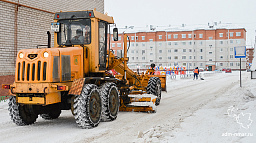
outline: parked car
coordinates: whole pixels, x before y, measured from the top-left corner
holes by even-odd
[[[231,68],[227,68],[225,71],[225,73],[231,73],[232,72]]]

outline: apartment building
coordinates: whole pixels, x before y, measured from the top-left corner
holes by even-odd
[[[236,26],[231,24],[224,24],[216,23],[212,25],[209,24],[204,26],[200,25],[200,27],[191,27],[183,25],[180,27],[156,27],[150,26],[142,28],[137,28],[132,26],[119,30],[119,41],[111,41],[111,48],[117,56],[121,55],[123,48],[123,32],[129,36],[130,41],[130,45],[128,53],[129,61],[128,66],[133,69],[139,68],[141,69],[145,69],[149,67],[151,63],[155,63],[158,66],[167,67],[182,66],[191,69],[197,67],[210,70],[220,70],[224,68],[239,69],[240,67],[240,63],[239,59],[236,59],[234,55],[234,47],[239,46],[246,46],[246,32],[245,28]],[[246,69],[246,59],[242,59],[242,68]]]
[[[22,50],[20,49],[34,48],[38,45],[47,45],[47,36],[46,32],[51,30],[51,22],[53,22],[54,13],[61,11],[68,11],[89,10],[93,10],[95,7],[98,12],[104,13],[104,0],[60,0],[56,1],[50,0],[4,0],[0,0],[0,11],[1,15],[0,20],[1,25],[0,30],[0,75],[13,75],[15,70],[16,59],[17,51]],[[53,32],[52,34],[52,46],[53,44]]]

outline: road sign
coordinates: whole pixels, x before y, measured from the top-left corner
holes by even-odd
[[[236,58],[246,58],[246,46],[237,46],[239,47],[234,47],[235,57]]]

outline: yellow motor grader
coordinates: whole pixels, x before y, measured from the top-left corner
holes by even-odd
[[[54,33],[54,47],[50,47],[51,39],[50,31],[48,33],[48,45],[39,45],[34,49],[28,49],[20,50],[17,55],[15,77],[15,81],[12,85],[3,84],[2,88],[9,89],[11,94],[9,101],[9,110],[11,118],[16,125],[26,125],[33,124],[39,115],[45,119],[54,119],[58,118],[62,110],[71,110],[79,127],[84,128],[91,128],[95,127],[102,121],[111,121],[117,118],[118,111],[128,111],[151,112],[155,112],[154,106],[159,105],[161,97],[161,90],[166,90],[166,79],[165,75],[154,75],[154,65],[144,73],[139,74],[134,72],[126,66],[128,61],[127,52],[127,34],[124,35],[124,56],[120,58],[115,56],[108,47],[111,41],[110,25],[114,23],[113,17],[101,13],[94,10],[86,11],[62,12],[55,13],[53,23],[51,23],[51,28]],[[113,28],[113,40],[118,41],[118,28]],[[120,74],[115,76],[111,75],[108,71],[114,69]],[[149,103],[147,104],[135,104],[133,103]],[[44,49],[40,46],[48,46]]]

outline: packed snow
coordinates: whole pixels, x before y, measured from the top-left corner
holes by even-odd
[[[250,79],[250,72],[242,72],[242,89],[239,84],[239,72],[233,71],[232,73],[214,72],[205,72],[200,74],[205,80],[193,80],[192,76],[185,76],[187,77],[177,76],[174,78],[168,77],[167,84],[167,92],[162,92],[162,97],[161,102],[157,109],[156,113],[123,112],[119,112],[117,119],[111,122],[101,122],[98,127],[91,129],[82,129],[78,128],[72,115],[71,111],[63,111],[60,117],[55,120],[44,120],[40,116],[35,124],[27,126],[18,126],[11,121],[8,112],[8,101],[4,101],[0,102],[0,141],[9,143],[14,142],[68,142],[89,142],[100,143],[104,142],[108,143],[131,142],[140,143],[157,142],[210,142],[231,142],[256,143],[256,79]]]

